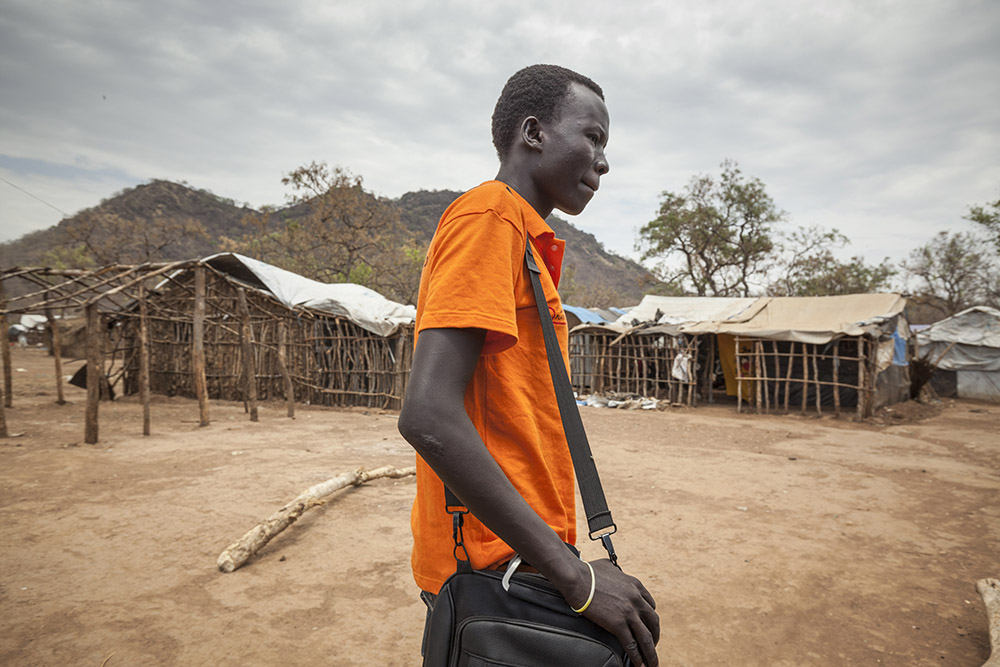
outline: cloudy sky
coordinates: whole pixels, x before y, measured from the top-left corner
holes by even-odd
[[[760,178],[792,226],[838,228],[853,241],[846,253],[898,260],[940,231],[972,229],[962,217],[970,206],[1000,199],[1000,3],[995,0],[631,1],[301,1],[2,0],[0,15],[0,242],[46,227],[125,188],[158,178],[179,181],[255,206],[285,203],[281,175],[313,160],[341,166],[363,176],[367,189],[391,198],[416,189],[468,189],[497,173],[488,124],[497,95],[512,71],[536,62],[558,63],[587,74],[604,87],[611,116],[610,171],[590,208],[572,221],[619,254],[633,257],[637,229],[655,216],[662,190],[680,191],[694,174],[717,173],[723,159],[735,159],[746,174]]]

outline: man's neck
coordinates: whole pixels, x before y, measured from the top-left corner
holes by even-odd
[[[554,207],[545,204],[533,182],[526,175],[528,169],[509,164],[502,164],[495,180],[505,183],[526,201],[538,214],[544,220],[550,215]]]

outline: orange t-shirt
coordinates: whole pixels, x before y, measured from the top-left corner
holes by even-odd
[[[465,408],[486,446],[519,493],[565,542],[576,543],[574,472],[554,394],[538,312],[524,258],[526,235],[531,237],[536,261],[542,269],[541,280],[564,359],[568,368],[568,331],[557,289],[565,244],[524,199],[502,182],[492,180],[462,195],[444,212],[428,252],[421,279],[415,331],[436,328],[477,328],[487,330],[483,352],[465,396]],[[418,455],[416,496],[411,516],[414,545],[411,559],[415,581],[421,589],[434,593],[456,569],[451,515],[446,512],[442,482]],[[513,555],[510,547],[470,514],[465,517],[464,540],[473,568],[483,568]]]

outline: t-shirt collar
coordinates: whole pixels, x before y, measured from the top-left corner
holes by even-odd
[[[555,237],[555,233],[545,220],[541,218],[532,206],[518,193],[508,185],[499,181],[495,181],[504,185],[505,189],[521,202],[525,211],[525,220],[526,230],[530,237],[535,240],[536,248],[541,252],[543,261],[556,287],[558,287],[561,275],[561,268],[564,256],[565,246],[565,241]]]

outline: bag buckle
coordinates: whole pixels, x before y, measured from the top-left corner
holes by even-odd
[[[614,566],[621,570],[621,568],[618,563],[618,558],[611,539],[612,532],[608,532],[600,535],[599,538],[608,554],[610,560]]]
[[[463,527],[464,523],[464,515],[469,511],[465,510],[453,510],[453,539],[455,543],[453,550],[453,555],[456,561],[460,561],[469,562],[470,558],[464,543]],[[465,559],[459,558],[458,552],[460,547],[465,556]]]

